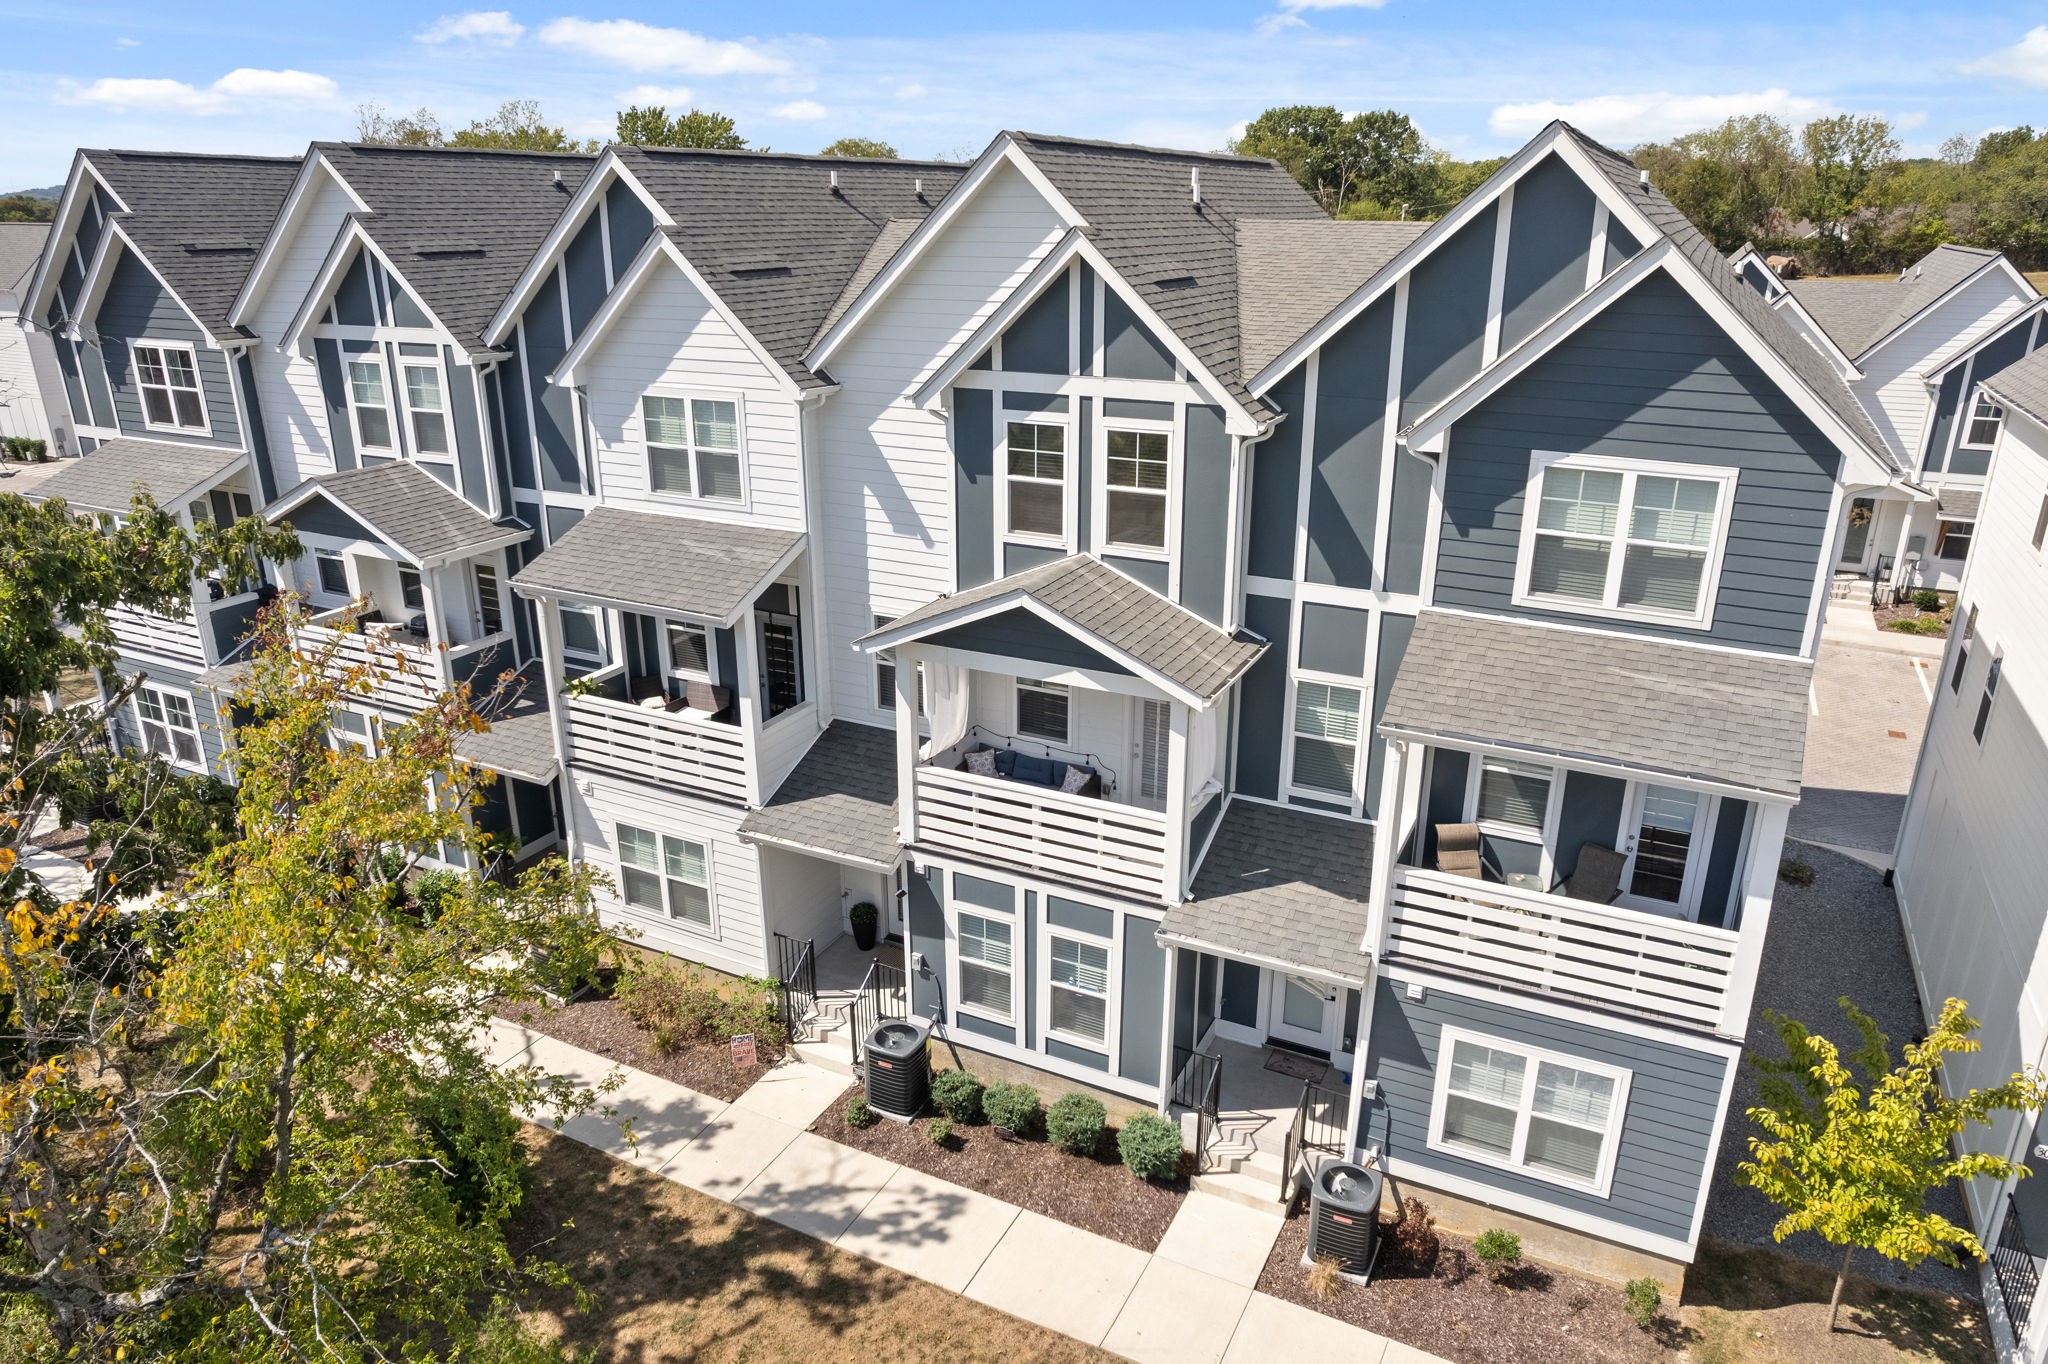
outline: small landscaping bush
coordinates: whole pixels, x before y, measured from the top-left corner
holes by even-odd
[[[1069,1092],[1056,1101],[1046,1113],[1045,1121],[1048,1138],[1055,1147],[1070,1154],[1091,1155],[1099,1143],[1107,1118],[1106,1111],[1101,1102],[1085,1094]]]
[[[982,1113],[983,1086],[976,1077],[960,1068],[937,1071],[932,1077],[931,1096],[933,1106],[951,1122],[965,1125],[977,1121]]]
[[[1624,1309],[1632,1321],[1643,1330],[1651,1330],[1655,1325],[1661,1303],[1661,1286],[1658,1280],[1647,1276],[1630,1280],[1623,1289]]]
[[[1938,591],[1931,589],[1918,589],[1912,595],[1912,604],[1922,612],[1938,612],[1942,606],[1942,600]]]
[[[860,1130],[871,1126],[878,1120],[864,1095],[856,1094],[847,1103],[844,1114],[844,1119],[848,1127]]]
[[[667,1054],[689,1043],[726,1039],[742,1033],[752,1033],[760,1044],[780,1047],[788,1039],[777,1005],[774,981],[744,977],[721,988],[693,970],[679,970],[661,963],[630,967],[615,994],[619,1009],[649,1033],[654,1050]]]
[[[1441,1242],[1426,1205],[1420,1199],[1408,1198],[1402,1204],[1400,1217],[1388,1233],[1393,1254],[1399,1261],[1417,1272],[1429,1272],[1436,1264],[1441,1248]]]
[[[1521,1263],[1522,1254],[1519,1235],[1499,1229],[1490,1229],[1480,1234],[1473,1243],[1473,1253],[1496,1283],[1503,1283]]]
[[[1315,1260],[1306,1271],[1306,1285],[1311,1295],[1317,1299],[1326,1301],[1334,1297],[1342,1283],[1340,1265],[1335,1258],[1325,1256]]]
[[[410,888],[411,897],[425,923],[432,923],[438,920],[446,904],[459,890],[463,879],[461,874],[449,869],[434,869],[417,874]]]
[[[927,1135],[935,1145],[947,1145],[952,1139],[954,1132],[954,1122],[946,1116],[938,1116],[931,1120],[927,1128]]]
[[[1118,1133],[1117,1145],[1124,1164],[1138,1178],[1151,1180],[1172,1179],[1177,1173],[1183,1151],[1182,1133],[1175,1122],[1156,1113],[1139,1113],[1125,1122]]]
[[[1780,880],[1790,885],[1804,887],[1812,884],[1816,874],[1812,865],[1795,855],[1781,859],[1778,876]]]
[[[1927,615],[1891,621],[1887,628],[1894,632],[1908,633],[1918,635],[1941,635],[1947,630],[1947,624],[1940,616]]]
[[[1014,1134],[1026,1135],[1038,1118],[1040,1111],[1040,1097],[1035,1088],[1025,1084],[998,1082],[988,1086],[982,1096],[983,1111],[989,1122]]]

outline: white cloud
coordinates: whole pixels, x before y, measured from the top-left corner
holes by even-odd
[[[667,71],[688,75],[779,74],[790,69],[787,61],[746,43],[709,38],[686,30],[658,27],[631,20],[591,21],[579,18],[561,18],[544,25],[538,35],[544,43],[576,51],[638,71]]]
[[[912,82],[898,86],[894,92],[896,100],[912,100],[924,97],[929,93],[928,87],[920,83]]]
[[[1914,111],[1897,114],[1890,121],[1895,132],[1901,132],[1915,130],[1927,124],[1930,115],[1925,111]]]
[[[84,85],[61,80],[56,98],[59,103],[97,106],[126,111],[153,111],[208,115],[230,112],[241,99],[294,102],[316,102],[333,98],[338,91],[335,82],[327,77],[301,71],[237,68],[203,89],[185,82],[164,78],[101,78]]]
[[[687,106],[692,103],[693,97],[691,90],[683,86],[662,86],[643,84],[617,95],[617,101],[624,106]]]
[[[1492,110],[1487,125],[1496,136],[1527,138],[1555,119],[1566,120],[1597,139],[1628,145],[1667,138],[1713,126],[1737,115],[1768,114],[1797,124],[1837,111],[1827,100],[1796,96],[1781,87],[1762,91],[1720,95],[1682,95],[1667,93],[1598,96],[1572,102],[1546,101],[1499,105]]]
[[[814,121],[824,118],[827,113],[826,107],[807,99],[784,104],[769,111],[773,117],[802,121]]]
[[[1967,73],[2017,81],[2028,85],[2048,87],[2048,23],[2034,27],[2016,44],[1993,52],[1978,60],[1964,64],[1962,70]]]
[[[212,88],[217,94],[258,99],[309,101],[332,99],[338,90],[332,78],[293,69],[273,70],[237,68],[216,81]]]
[[[131,37],[120,37],[115,40],[117,46],[125,48],[132,48],[141,46],[141,40]]]
[[[508,11],[472,11],[441,16],[425,29],[414,35],[416,41],[428,44],[440,44],[455,41],[468,41],[497,46],[508,46],[516,42],[525,31],[524,26],[516,21]]]

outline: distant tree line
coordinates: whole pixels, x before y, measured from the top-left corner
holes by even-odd
[[[554,152],[596,153],[604,144],[603,139],[571,137],[563,126],[548,123],[537,100],[510,100],[491,115],[452,132],[445,131],[439,116],[424,106],[409,114],[394,114],[373,103],[357,107],[357,140],[363,143],[400,146],[478,148]],[[693,108],[671,115],[665,106],[636,106],[617,112],[614,141],[626,145],[727,150],[747,150],[750,143],[737,132],[735,120],[717,112]],[[822,156],[895,158],[898,154],[894,146],[874,138],[844,137],[821,149]]]
[[[1268,109],[1249,122],[1227,149],[1238,154],[1267,157],[1281,164],[1335,217],[1350,219],[1431,219],[1440,217],[1498,169],[1506,158],[1460,161],[1427,143],[1408,116],[1390,109],[1344,115],[1333,106],[1287,106]]]
[[[25,193],[0,195],[0,222],[43,222],[53,220],[57,206],[56,200]]]

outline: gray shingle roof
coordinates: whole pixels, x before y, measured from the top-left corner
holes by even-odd
[[[1168,910],[1158,930],[1159,937],[1264,962],[1279,963],[1358,984],[1365,980],[1370,956],[1360,948],[1367,931],[1372,829],[1361,822],[1236,799],[1226,811],[1194,881],[1191,901]]]
[[[1937,509],[1940,516],[1947,519],[1975,521],[1978,517],[1981,503],[1981,490],[1974,488],[1942,488],[1937,493]]]
[[[803,364],[804,352],[857,273],[871,264],[872,249],[885,232],[895,233],[898,247],[909,232],[891,227],[892,220],[922,221],[964,174],[965,167],[947,162],[915,162],[618,146],[619,159],[676,222],[666,233],[753,335],[801,385],[822,384]],[[829,180],[837,172],[837,193]]]
[[[2048,425],[2048,347],[2035,351],[1984,382],[1983,386],[2007,406],[2016,408],[2044,425]]]
[[[198,322],[216,336],[235,334],[226,317],[300,169],[300,158],[228,156],[90,149],[83,155],[129,208],[118,220],[150,265],[197,316]]]
[[[27,494],[33,501],[62,498],[71,506],[87,510],[126,512],[135,494],[144,493],[168,510],[182,506],[194,490],[214,481],[246,458],[243,452],[231,448],[177,444],[123,437],[105,441],[95,451],[71,462]]]
[[[1658,639],[1625,637],[1536,623],[1425,610],[1420,614],[1381,719],[1383,731],[1495,744],[1558,757],[1587,759],[1652,773],[1712,781],[1795,797],[1800,789],[1812,664],[1804,659],[1741,655]]]
[[[798,532],[599,506],[511,579],[515,586],[535,595],[601,600],[719,622],[728,621],[744,609],[803,538]]]
[[[1246,219],[1238,224],[1237,257],[1242,373],[1255,376],[1429,227],[1430,222],[1350,221],[1303,219]]]
[[[1787,288],[1844,352],[1854,358],[1937,301],[1999,254],[1990,250],[1946,244],[1932,250],[1895,279],[1873,280],[1816,278],[1788,281]]]
[[[1126,575],[1086,555],[1073,555],[935,600],[904,614],[865,639],[884,634],[907,638],[941,628],[964,611],[1012,597],[1029,597],[1082,632],[1205,699],[1217,696],[1245,672],[1268,645],[1246,631],[1226,632]]]
[[[819,324],[812,340],[812,345],[831,329],[922,223],[916,219],[891,219],[884,225],[863,259]]]
[[[1268,160],[1213,153],[1184,152],[1013,132],[1008,135],[1087,222],[1086,234],[1107,261],[1239,402],[1262,417],[1270,411],[1244,388],[1245,367],[1239,332],[1238,226],[1250,219],[1302,219],[1327,222],[1323,210],[1282,167]],[[1192,202],[1191,171],[1201,171],[1202,204]]]
[[[768,801],[745,817],[740,826],[741,838],[842,858],[885,869],[893,866],[898,856],[895,734],[890,730],[838,720],[829,725]]]
[[[0,223],[0,292],[16,292],[35,268],[51,229],[50,223]]]
[[[312,485],[408,556],[423,562],[446,558],[524,537],[494,522],[430,474],[410,463],[394,462],[312,477],[300,486]],[[271,519],[290,521],[291,512],[273,513]],[[299,496],[296,488],[285,499]]]
[[[484,329],[594,164],[594,157],[571,154],[448,148],[411,148],[316,142],[314,146],[371,208],[355,216],[425,306],[463,345],[481,349]]]
[[[528,664],[504,692],[495,698],[481,695],[472,698],[479,711],[490,723],[488,731],[460,736],[455,749],[460,757],[497,773],[543,784],[554,777],[557,763],[546,679],[539,664]],[[475,684],[479,691],[497,686],[495,678],[479,678]]]

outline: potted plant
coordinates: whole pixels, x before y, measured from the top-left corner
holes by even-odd
[[[879,917],[878,907],[873,902],[863,901],[852,906],[849,912],[849,920],[856,946],[863,951],[873,950],[876,942]]]

